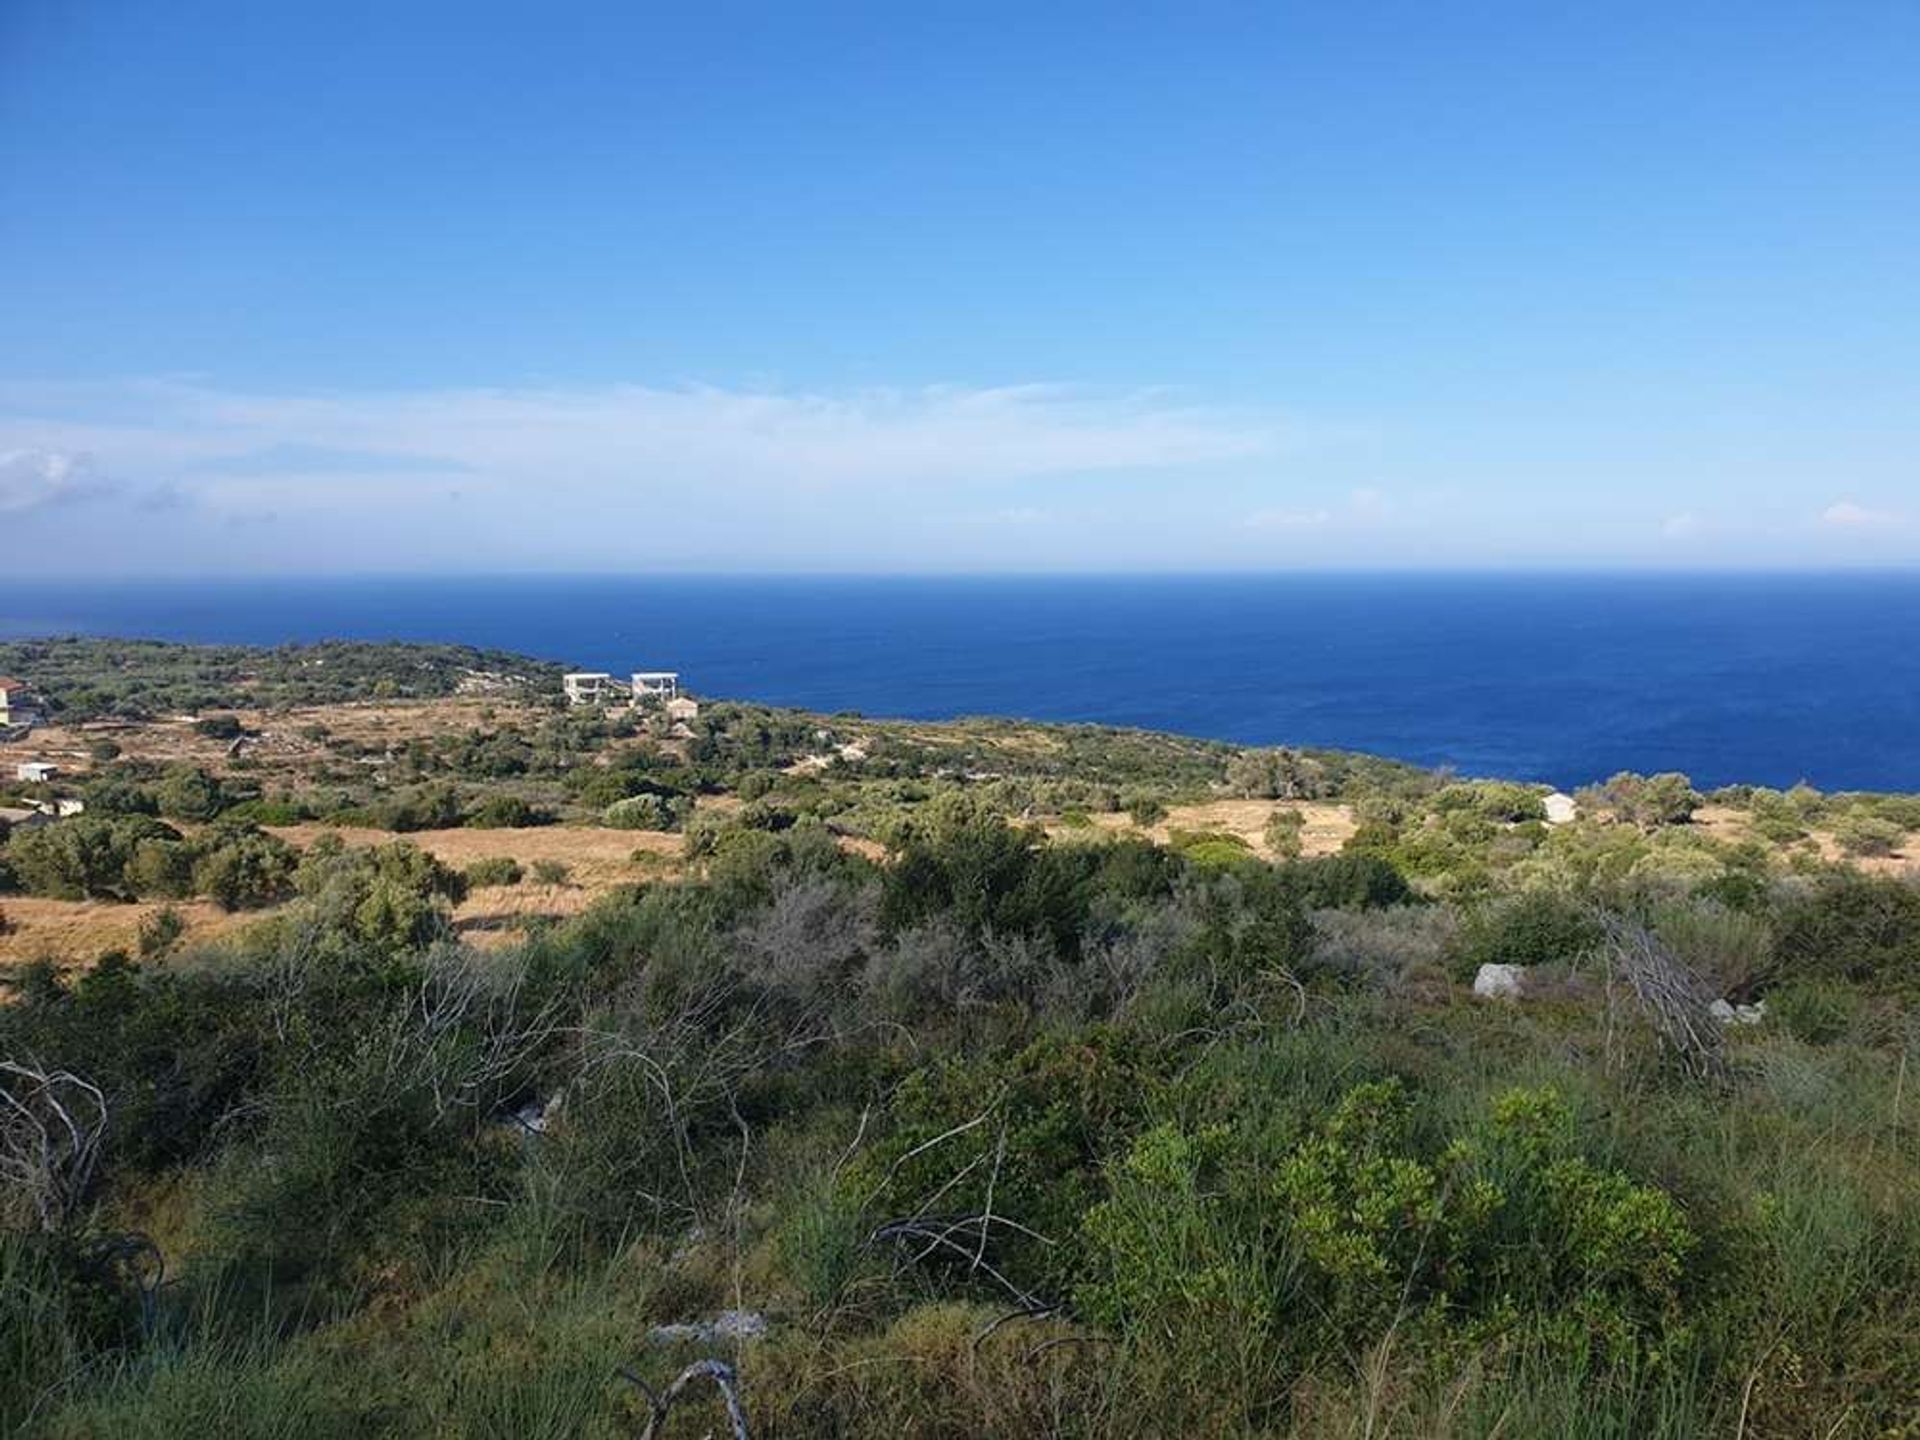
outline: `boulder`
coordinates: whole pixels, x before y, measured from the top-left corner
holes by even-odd
[[[751,1311],[727,1310],[721,1312],[710,1321],[682,1322],[653,1326],[648,1331],[648,1341],[655,1345],[698,1344],[709,1345],[718,1341],[741,1342],[762,1338],[768,1331],[768,1321],[763,1313]]]
[[[1520,999],[1524,992],[1527,967],[1517,965],[1488,963],[1480,966],[1473,983],[1473,994],[1482,998]]]

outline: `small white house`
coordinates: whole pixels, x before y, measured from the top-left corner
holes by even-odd
[[[1551,825],[1562,825],[1573,821],[1577,816],[1577,805],[1572,797],[1562,792],[1555,791],[1544,797],[1542,802],[1545,812],[1546,822]]]
[[[11,677],[0,676],[0,726],[23,722],[24,717],[26,690],[22,681]]]
[[[32,761],[19,763],[16,767],[16,780],[29,783],[42,783],[52,780],[59,772],[57,765],[47,762]]]
[[[563,687],[568,703],[575,705],[601,704],[611,699],[618,692],[612,676],[609,672],[569,672],[563,676]]]
[[[634,672],[631,677],[631,693],[635,702],[654,700],[672,701],[678,694],[678,672],[655,671],[651,672]]]

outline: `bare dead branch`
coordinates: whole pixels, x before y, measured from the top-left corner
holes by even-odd
[[[1727,1074],[1725,1035],[1708,1008],[1712,998],[1703,981],[1670,952],[1644,924],[1609,912],[1599,912],[1598,919],[1606,938],[1604,949],[1609,999],[1615,974],[1623,978],[1659,1036],[1689,1074],[1700,1080],[1721,1081]]]
[[[691,1385],[702,1379],[709,1379],[721,1393],[734,1440],[750,1440],[747,1422],[740,1398],[738,1375],[732,1367],[721,1361],[709,1358],[694,1363],[681,1372],[663,1392],[657,1391],[633,1369],[622,1367],[618,1373],[645,1394],[650,1410],[649,1419],[640,1434],[640,1440],[655,1440],[676,1404]]]
[[[0,1060],[0,1183],[24,1196],[43,1231],[62,1229],[86,1198],[96,1172],[109,1122],[109,1107],[99,1087],[67,1070],[47,1070],[31,1062]]]

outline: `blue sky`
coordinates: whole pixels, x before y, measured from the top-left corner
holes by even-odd
[[[136,3],[12,0],[0,7],[0,523],[12,565],[44,573],[438,570],[1151,570],[1433,566],[1818,566],[1920,564],[1920,7],[1910,3],[1122,6]]]

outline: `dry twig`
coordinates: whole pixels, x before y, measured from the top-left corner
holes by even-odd
[[[694,1363],[681,1372],[663,1392],[657,1391],[635,1371],[624,1367],[618,1372],[646,1396],[650,1409],[649,1418],[640,1435],[640,1440],[654,1440],[667,1420],[673,1407],[690,1385],[703,1378],[710,1379],[720,1392],[725,1404],[734,1440],[750,1440],[744,1409],[740,1400],[738,1376],[732,1367],[721,1361],[709,1358]]]

